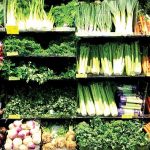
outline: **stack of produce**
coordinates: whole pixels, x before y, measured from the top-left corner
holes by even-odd
[[[30,120],[32,121],[27,121],[26,123],[22,123],[22,120],[17,120],[15,121],[9,125],[9,128],[7,137],[5,145],[5,150],[30,150],[28,149],[38,150],[40,149],[41,137],[41,133],[40,124],[37,122]]]
[[[67,3],[68,4],[63,4],[63,3],[59,6],[53,6],[51,11],[52,13],[53,18],[54,16],[54,25],[57,27],[74,27],[74,23],[76,12],[76,7],[78,3],[77,0],[73,0]]]
[[[8,0],[7,7],[7,24],[5,24],[9,26],[14,25],[18,25],[20,31],[31,30],[42,30],[40,31],[46,30],[50,30],[53,28],[54,20],[50,9],[48,13],[44,11],[44,0],[34,0],[28,1],[12,0]]]
[[[117,91],[118,105],[119,108],[118,109],[119,116],[121,116],[125,114],[126,115],[141,116],[142,114],[141,110],[143,105],[143,101],[141,97],[137,92],[137,88],[136,86],[128,85],[124,85],[120,86],[117,86]]]
[[[141,129],[141,121],[133,120],[128,120],[130,121],[124,120],[119,120],[109,121],[103,120],[105,121],[100,120],[100,118],[94,118],[89,124],[85,122],[82,122],[78,124],[75,131],[76,135],[76,139],[80,150],[97,150],[117,150],[121,149],[130,150],[139,150],[143,149],[145,150],[149,150],[149,144],[150,140],[148,139],[146,135]]]
[[[6,133],[7,129],[4,127],[0,127],[0,150],[2,148],[6,139]]]
[[[143,72],[146,76],[150,76],[150,56],[148,55],[149,47],[144,47],[143,50],[142,65]]]
[[[63,87],[50,87],[50,85],[44,85],[46,84],[39,86],[30,86],[24,87],[23,85],[22,89],[20,86],[16,87],[15,88],[13,94],[12,93],[8,94],[8,98],[9,98],[5,106],[3,118],[8,118],[10,114],[11,115],[17,115],[15,114],[21,115],[22,118],[27,118],[48,117],[65,117],[76,116],[77,105],[76,98],[76,93],[75,89],[68,85],[67,85]],[[13,91],[12,87],[10,91]]]
[[[117,106],[116,105],[114,95],[110,83],[103,84],[99,83],[91,83],[88,85],[81,85],[79,82],[78,86],[78,90],[79,104],[79,114],[80,112],[82,116],[88,116],[86,115],[92,116],[96,115],[113,116],[117,116],[118,114]]]
[[[147,34],[145,35],[150,34],[150,16],[146,14],[146,15],[143,14],[139,14],[137,22],[135,26],[135,27],[134,31],[135,29],[135,33],[140,34]]]
[[[75,132],[73,131],[71,127],[70,127],[68,131],[67,128],[63,126],[53,125],[51,126],[43,127],[42,132],[43,130],[42,137],[42,144],[43,142],[42,150],[49,150],[47,149],[53,150],[57,149],[62,150],[76,150],[76,149]]]
[[[80,47],[79,58],[78,56],[77,70],[78,74],[85,74],[89,73],[94,74],[103,74],[107,76],[114,75],[123,75],[124,73],[129,76],[133,76],[141,74],[142,69],[141,64],[141,56],[139,44],[138,42],[133,42],[129,44],[125,43],[106,43],[103,45],[92,45],[82,44]]]
[[[60,39],[60,41],[53,41],[49,42],[49,45],[47,49],[43,49],[40,44],[36,42],[36,40],[30,37],[26,38],[20,37],[19,38],[15,36],[9,36],[4,39],[4,49],[7,56],[7,52],[16,52],[21,56],[75,56],[76,49],[75,46],[75,42],[74,38],[69,37],[70,39],[71,40]]]
[[[20,80],[21,79],[26,80],[27,84],[30,81],[35,81],[40,84],[41,84],[49,80],[54,79],[56,80],[61,79],[70,79],[75,78],[75,67],[74,65],[64,69],[63,71],[59,73],[54,71],[48,67],[42,66],[38,67],[33,63],[29,61],[28,64],[23,63],[23,62],[18,65],[20,66],[16,66],[16,64],[11,61],[7,61],[6,59],[1,67],[0,65],[0,69],[2,72],[1,77],[11,80],[10,78],[12,77],[14,78],[15,76],[16,80]]]
[[[79,5],[77,9],[76,22],[76,26],[79,33],[81,34],[85,32],[93,32],[95,35],[97,31],[101,32],[101,34],[105,34],[112,31],[112,27],[114,23],[116,33],[127,34],[132,34],[133,32],[133,28],[134,20],[136,20],[137,13],[138,9],[138,0],[130,0],[126,1],[122,0],[105,0],[103,1],[98,1],[91,3],[83,2],[79,3]]]

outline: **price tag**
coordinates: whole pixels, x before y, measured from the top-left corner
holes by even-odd
[[[6,55],[9,56],[18,56],[20,54],[16,51],[14,52],[6,52]]]
[[[7,24],[6,29],[7,34],[19,34],[19,30],[18,26],[8,26]]]
[[[11,119],[21,119],[21,116],[17,114],[15,115],[9,115],[8,118]]]
[[[87,74],[76,74],[76,78],[87,78]]]
[[[122,119],[132,119],[133,117],[133,115],[127,114],[123,114],[122,117]]]
[[[11,76],[7,79],[10,81],[17,81],[21,79],[19,77],[15,77]]]

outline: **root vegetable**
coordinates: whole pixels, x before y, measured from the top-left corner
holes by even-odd
[[[35,144],[33,142],[29,142],[27,146],[28,146],[29,149],[35,149]]]
[[[26,136],[26,132],[27,131],[23,130],[19,132],[18,135],[19,138],[24,139]]]
[[[11,150],[12,148],[12,144],[10,143],[6,143],[4,146],[5,150]]]
[[[49,133],[43,133],[42,136],[42,141],[44,144],[49,143],[52,141],[52,135]]]
[[[26,130],[27,128],[26,124],[22,124],[21,126],[23,130]]]
[[[28,129],[31,129],[35,128],[35,122],[33,121],[28,121],[27,120],[26,125]]]
[[[41,138],[39,137],[34,137],[32,140],[34,144],[38,144],[37,145],[41,143]]]
[[[16,131],[19,132],[23,129],[21,128],[23,127],[19,126],[14,129],[18,130]]]
[[[10,130],[16,127],[14,125],[12,122],[9,126],[9,128]]]
[[[28,150],[28,147],[26,145],[22,144],[21,146],[20,144],[19,150]]]
[[[17,131],[14,129],[10,130],[8,130],[8,137],[13,140],[14,139],[17,137]]]
[[[7,138],[6,141],[6,143],[8,143],[12,144],[14,142],[9,138]]]
[[[32,142],[32,140],[31,136],[25,136],[27,137],[23,140],[23,144],[28,145],[28,143]]]
[[[66,148],[69,150],[76,150],[76,146],[77,146],[75,141],[66,141]]]
[[[13,121],[15,122],[13,123],[15,127],[20,127],[22,124],[22,120],[15,120],[17,121]]]
[[[18,138],[15,138],[13,141],[13,145],[16,146],[20,146],[22,143],[22,139]]]
[[[54,145],[58,148],[62,148],[65,147],[65,143],[66,141],[64,137],[58,137],[56,140],[56,145]]]

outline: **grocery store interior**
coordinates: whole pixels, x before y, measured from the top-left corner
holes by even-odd
[[[0,0],[0,150],[150,150],[150,0]]]

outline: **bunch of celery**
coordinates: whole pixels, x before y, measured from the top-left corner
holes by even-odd
[[[104,0],[103,2],[99,2],[89,3],[83,2],[79,3],[78,7],[77,8],[77,12],[76,19],[75,21],[78,32],[85,32],[83,31],[90,32],[96,31],[105,32],[110,32],[112,27],[112,25],[111,14],[108,6],[106,2]]]
[[[138,0],[126,0],[128,1],[124,0],[105,0],[109,7],[113,16],[113,22],[115,26],[115,32],[120,33],[127,34],[131,34],[133,31],[133,23],[135,23],[136,16],[137,16]]]
[[[134,42],[134,43],[129,44],[131,45],[125,44],[125,67],[126,73],[128,76],[132,76],[141,74],[142,69],[141,62],[141,55],[140,51],[139,44],[138,42]]]
[[[45,12],[44,7],[44,0],[34,0],[28,1],[12,0],[8,0],[7,9],[7,25],[18,25],[20,31],[21,30],[51,30],[53,27],[54,22],[54,18],[52,17],[51,10],[47,13]]]
[[[105,84],[95,83],[91,83],[88,85],[81,85],[79,82],[78,87],[79,105],[79,111],[83,117],[84,116],[89,115],[89,116],[100,115],[108,116],[112,115],[113,116],[117,116],[118,114],[117,107],[115,101],[113,92],[110,84],[107,83],[105,86]]]

